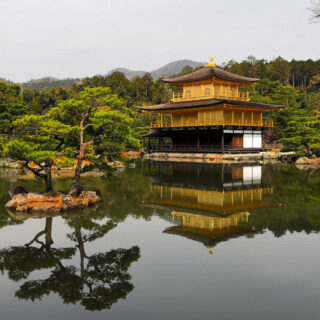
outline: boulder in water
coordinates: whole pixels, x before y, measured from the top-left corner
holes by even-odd
[[[86,208],[100,201],[100,198],[96,194],[96,192],[88,191],[82,191],[80,195],[76,196],[67,195],[63,194],[44,194],[44,195],[32,193],[22,194],[17,194],[6,204],[6,208],[10,210],[15,210],[19,212],[33,211],[42,212],[59,212]]]
[[[18,186],[12,189],[10,187],[9,194],[11,198],[12,198],[17,195],[20,194],[26,194],[29,192],[22,186]]]

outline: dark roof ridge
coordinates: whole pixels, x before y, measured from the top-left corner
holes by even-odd
[[[285,107],[282,105],[276,105],[246,101],[237,100],[219,99],[204,99],[202,100],[185,101],[177,102],[171,102],[163,104],[150,106],[146,107],[140,107],[140,109],[148,111],[166,110],[181,109],[198,107],[202,107],[218,105],[226,103],[231,105],[247,107],[253,107],[269,109],[279,109]]]
[[[210,79],[214,77],[221,79],[221,80],[238,82],[249,83],[253,83],[258,81],[260,79],[256,78],[252,78],[239,75],[229,72],[217,67],[215,67],[209,66],[211,67],[206,67],[185,75],[170,79],[163,79],[164,82],[169,83],[186,83],[190,82],[201,81]]]

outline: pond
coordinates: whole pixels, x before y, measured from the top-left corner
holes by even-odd
[[[21,171],[0,170],[0,297],[1,319],[186,319],[205,317],[220,319],[314,319],[319,318],[320,280],[319,234],[320,222],[320,170],[298,168],[292,165],[218,165],[163,163],[138,161],[135,168],[128,168],[111,178],[87,176],[81,180],[86,190],[97,190],[102,198],[101,204],[87,211],[47,215],[39,213],[20,214],[6,211],[5,204],[9,199],[8,191],[11,186],[22,185],[30,191],[42,191],[43,182]],[[72,181],[62,174],[54,179],[54,190],[67,190]]]

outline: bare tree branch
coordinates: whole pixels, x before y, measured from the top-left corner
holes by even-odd
[[[308,8],[311,12],[311,21],[318,22],[320,21],[320,0],[312,0],[311,2],[311,6],[312,7]]]

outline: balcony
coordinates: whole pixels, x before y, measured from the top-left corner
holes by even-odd
[[[164,128],[187,127],[197,127],[218,126],[233,126],[256,127],[264,127],[271,128],[274,126],[273,121],[269,120],[256,121],[254,120],[237,120],[225,119],[223,120],[204,121],[194,120],[180,121],[176,122],[170,121],[157,121],[151,122],[151,128]]]
[[[262,151],[266,151],[269,149],[263,148],[235,148],[231,146],[227,145],[222,146],[222,145],[179,145],[171,146],[173,145],[151,145],[147,148],[149,153],[161,152],[180,153],[178,152],[191,153],[230,153],[228,154],[258,153]]]
[[[207,94],[202,90],[198,92],[187,92],[181,93],[173,92],[172,101],[173,102],[178,102],[195,100],[212,99],[216,98],[219,99],[237,100],[244,101],[249,101],[249,92],[238,92],[229,90],[225,90],[222,94]]]

